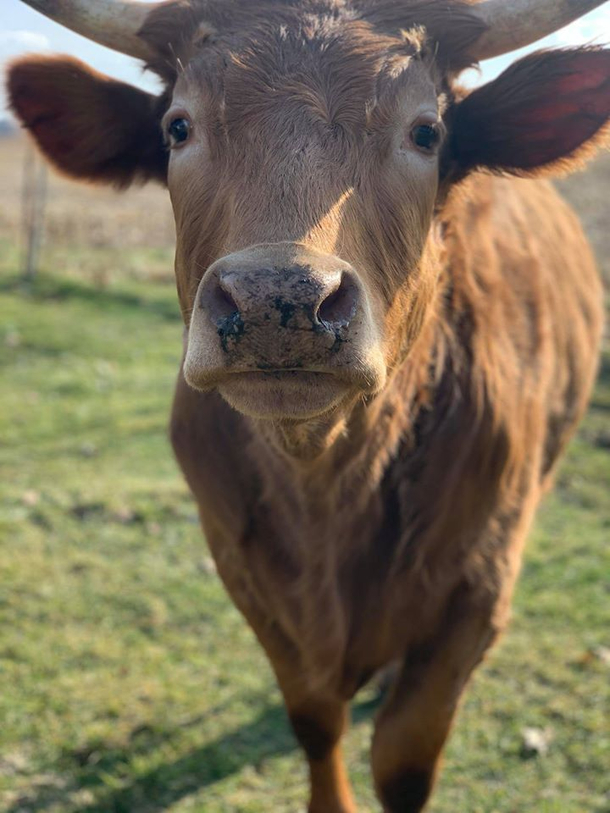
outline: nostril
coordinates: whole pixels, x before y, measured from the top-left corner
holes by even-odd
[[[223,311],[222,316],[230,316],[239,311],[239,308],[234,298],[231,293],[219,286],[218,291],[218,308]]]
[[[339,287],[324,300],[319,306],[317,314],[320,321],[333,326],[347,326],[355,314],[357,305],[358,293],[357,287],[347,274],[343,274]]]
[[[221,320],[231,317],[239,313],[239,308],[232,294],[219,283],[213,287],[212,291],[206,296],[202,297],[200,303],[200,307],[208,311],[213,321],[217,323]]]

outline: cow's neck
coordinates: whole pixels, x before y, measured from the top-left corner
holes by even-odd
[[[377,488],[388,465],[395,455],[398,446],[411,436],[414,420],[427,399],[432,397],[430,381],[436,355],[438,333],[436,323],[431,319],[407,358],[389,379],[383,391],[375,397],[354,402],[349,411],[330,415],[315,422],[278,424],[265,421],[252,423],[261,474],[271,486],[280,484],[285,494],[291,493],[289,499],[300,502],[304,511],[323,520],[324,515],[346,501],[358,499],[362,505],[363,492],[371,492]]]

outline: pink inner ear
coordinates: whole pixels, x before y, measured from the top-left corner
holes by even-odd
[[[525,111],[515,120],[524,125],[534,125],[538,129],[537,125],[559,121],[563,120],[579,113],[581,109],[580,105],[574,102],[557,100],[544,105],[540,104],[528,111]]]
[[[31,127],[36,121],[49,115],[50,111],[47,96],[42,94],[31,92],[27,85],[15,84],[12,89],[12,99],[14,108],[26,127]]]
[[[15,107],[26,126],[36,138],[40,146],[55,160],[60,160],[62,156],[67,156],[74,152],[77,146],[79,134],[75,132],[77,126],[65,126],[64,120],[66,113],[61,104],[51,97],[46,97],[42,94],[33,94],[26,91],[14,100]]]
[[[524,123],[529,119],[530,124],[557,122],[557,124],[580,114],[585,118],[589,116],[606,117],[610,114],[610,56],[605,52],[585,52],[570,60],[568,74],[551,77],[536,88],[537,98],[528,111],[519,117],[519,121]]]
[[[564,94],[581,93],[588,90],[592,90],[602,88],[610,79],[607,65],[587,65],[582,72],[567,76],[560,79],[557,84],[557,93]]]
[[[66,142],[64,129],[61,124],[62,111],[52,96],[41,93],[33,93],[26,87],[13,89],[13,106],[26,127],[30,130],[44,150],[56,157],[69,153],[73,145]]]

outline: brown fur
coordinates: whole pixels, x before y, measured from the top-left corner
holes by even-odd
[[[171,157],[168,181],[176,215],[178,291],[187,327],[189,369],[213,362],[224,395],[225,359],[207,319],[201,292],[215,292],[220,266],[235,274],[266,259],[273,272],[312,268],[321,278],[337,259],[358,278],[364,305],[358,334],[334,351],[334,366],[351,370],[365,351],[377,351],[378,377],[370,387],[346,386],[342,399],[299,420],[286,384],[262,377],[278,393],[278,413],[273,419],[254,417],[252,393],[236,396],[237,412],[216,391],[198,392],[179,377],[171,423],[173,446],[199,506],[203,526],[224,585],[260,640],[274,668],[295,732],[309,759],[312,790],[310,813],[353,813],[355,808],[339,752],[350,698],[379,668],[400,664],[376,727],[371,755],[375,785],[387,813],[416,813],[426,804],[462,690],[477,663],[505,625],[527,531],[555,464],[585,408],[594,377],[602,320],[602,292],[590,251],[576,218],[547,183],[471,172],[475,167],[521,175],[577,159],[604,130],[610,113],[607,52],[591,48],[528,57],[489,86],[466,96],[452,82],[479,30],[465,3],[304,0],[194,2],[162,3],[141,32],[160,54],[152,67],[165,77],[173,97],[165,121],[188,114],[194,124],[190,143]],[[104,178],[88,118],[93,108],[112,121],[105,80],[80,77],[81,67],[69,64],[91,96],[82,100],[59,62],[45,76],[27,61],[14,67],[10,88],[13,105],[48,154],[68,173]],[[245,366],[284,346],[319,355],[318,364],[330,366],[297,319],[292,334],[269,318],[270,327],[246,335]],[[422,158],[407,137],[420,107],[439,109],[447,134],[438,156]],[[163,174],[135,161],[128,173],[121,157],[132,137],[119,128],[114,158],[105,156],[108,180],[127,182],[132,176]],[[75,144],[75,157],[61,148],[61,137],[75,123],[92,150],[91,165]],[[76,112],[54,98],[49,81],[81,106]],[[38,116],[38,88],[47,92],[45,117]],[[149,101],[134,115],[141,127],[148,121]],[[270,272],[261,286],[285,284]],[[312,377],[317,394],[327,385]],[[205,335],[197,355],[192,342]]]
[[[92,70],[77,59],[39,56],[17,61],[9,72],[8,90],[14,111],[35,138],[40,148],[56,167],[72,177],[113,184],[120,188],[153,179],[165,180],[167,160],[158,121],[166,101],[135,89]]]
[[[607,122],[610,105],[610,51],[599,48],[583,48],[575,52],[567,49],[533,54],[519,61],[496,80],[470,95],[457,109],[454,127],[461,137],[453,142],[453,157],[463,171],[479,166],[492,166],[525,174],[546,169],[554,169],[569,159],[573,162],[581,154],[590,155],[591,142]],[[522,136],[525,131],[528,137],[525,144]],[[562,123],[561,127],[556,126],[559,119]]]

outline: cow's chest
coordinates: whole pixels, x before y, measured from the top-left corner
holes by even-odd
[[[433,628],[459,574],[453,569],[450,580],[443,577],[443,562],[417,561],[421,550],[414,517],[421,513],[413,502],[419,499],[418,491],[403,480],[393,485],[388,477],[363,504],[338,501],[326,517],[309,513],[304,505],[290,500],[284,488],[284,497],[251,505],[244,535],[235,542],[234,554],[220,570],[232,593],[247,590],[251,614],[263,617],[300,651],[308,667],[316,671],[331,662],[345,693],[355,690],[362,677],[388,663]],[[429,592],[431,572],[436,566],[438,577],[434,595]]]

